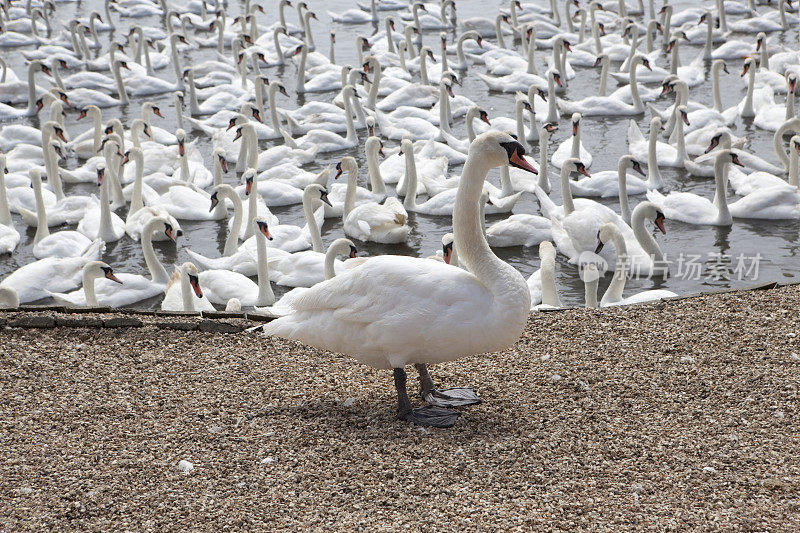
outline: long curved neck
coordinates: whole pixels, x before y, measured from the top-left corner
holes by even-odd
[[[371,61],[374,71],[372,83],[368,95],[367,104],[367,108],[371,110],[375,110],[378,95],[379,87],[382,77],[382,68],[380,65],[379,61],[375,60],[376,61]]]
[[[413,30],[410,25],[406,27],[405,32],[406,46],[406,50],[409,56],[409,59],[414,59],[416,56],[416,50],[414,46],[413,39]]]
[[[275,300],[275,296],[269,281],[268,256],[266,238],[260,231],[256,231],[255,234],[257,253],[257,273],[258,293],[256,305],[271,305]]]
[[[599,24],[593,21],[592,28],[592,33],[595,45],[595,52],[598,56],[603,53],[603,47],[602,42],[600,36],[599,28]],[[594,14],[594,9],[592,9],[591,13]]]
[[[640,97],[638,87],[636,70],[641,61],[635,58],[631,62],[629,76],[631,91],[631,96],[634,108],[639,112],[644,111],[644,105]]]
[[[520,97],[515,103],[515,110],[516,132],[518,141],[527,151],[529,148],[526,141],[526,137],[524,129],[524,102]]]
[[[385,20],[385,30],[387,41],[387,51],[390,53],[396,53],[395,45],[392,34],[391,19],[387,17]]]
[[[415,162],[413,147],[410,147],[404,151],[405,161],[405,175],[406,195],[403,204],[407,211],[411,211],[416,210],[417,206],[416,198],[418,187],[418,175]]]
[[[121,75],[120,68],[120,63],[116,62],[113,65],[113,72],[115,81],[119,95],[119,99],[122,104],[127,104],[129,101],[124,82]]]
[[[194,312],[195,310],[193,299],[192,290],[188,277],[188,276],[185,272],[181,271],[180,277],[181,289],[181,293],[183,305],[183,312]]]
[[[301,50],[301,55],[299,63],[297,72],[296,87],[296,92],[300,93],[305,92],[305,85],[306,65],[308,50],[308,46],[304,46]]]
[[[715,193],[713,202],[718,210],[718,216],[717,221],[720,223],[732,222],[731,215],[729,211],[727,199],[727,183],[726,176],[728,163],[725,154],[718,155],[714,165],[715,175]]]
[[[0,166],[0,225],[11,226],[13,223],[8,202],[5,180],[5,165]],[[37,210],[38,212],[38,205]]]
[[[430,85],[427,69],[427,55],[425,51],[421,51],[420,56],[420,73],[421,83],[424,85]]]
[[[450,118],[448,115],[448,104],[447,97],[448,99],[447,89],[443,82],[439,84],[439,114],[440,128],[446,132],[452,134],[452,131],[450,125]]]
[[[647,54],[651,53],[654,49],[654,40],[653,35],[657,28],[655,19],[651,19],[648,23],[646,30],[646,38],[645,36],[646,44],[646,52]]]
[[[351,99],[355,98],[354,94],[350,94],[349,97],[344,98],[345,117],[346,123],[346,140],[352,143],[357,142],[357,138],[352,113],[353,115],[352,106],[352,101]]]
[[[132,214],[143,208],[142,188],[143,184],[143,160],[142,156],[135,157],[136,171],[133,191],[129,208],[128,217]]]
[[[467,113],[465,126],[469,143],[470,143],[475,139],[476,135],[475,133],[473,121],[476,117],[476,112],[472,109]]]
[[[441,72],[445,72],[449,69],[447,56],[446,41],[443,40],[441,43]]]
[[[647,230],[645,226],[645,210],[640,208],[634,210],[632,217],[631,224],[635,238],[647,255],[656,263],[663,263],[664,259],[663,253],[657,242]]]
[[[755,113],[753,105],[755,78],[756,70],[755,66],[751,62],[751,66],[748,71],[748,85],[744,105],[741,112],[741,116],[744,118],[751,118],[755,116]]]
[[[788,90],[786,98],[786,110],[784,119],[788,120],[795,117],[795,96],[794,91]]]
[[[548,113],[546,121],[549,122],[557,123],[560,119],[557,108],[556,99],[555,83],[552,75],[548,75]]]
[[[501,25],[502,17],[497,16],[495,20],[495,30],[499,48],[503,49],[507,48],[504,38]]]
[[[269,99],[269,104],[270,117],[272,125],[274,132],[278,133],[280,130],[280,122],[277,110],[277,105],[276,98],[279,87],[276,82],[275,84],[270,84],[268,95]]]
[[[565,4],[564,13],[567,26],[567,31],[570,33],[574,33],[574,25],[572,21],[572,17],[570,11],[571,2],[567,1]]]
[[[376,147],[371,147],[367,154],[367,160],[371,191],[377,195],[386,196],[386,187],[380,171],[380,166],[378,160],[378,155]]]
[[[542,295],[542,304],[557,307],[562,306],[555,283],[555,256],[549,256],[543,259],[540,270]]]
[[[35,114],[36,110],[36,99],[35,72],[39,65],[35,63],[30,63],[28,70],[28,104],[27,113],[31,115]],[[56,67],[52,70],[57,72]]]
[[[82,277],[82,281],[85,298],[85,303],[87,307],[98,307],[98,301],[96,296],[95,285],[96,276],[88,270],[84,269]]]
[[[604,56],[601,61],[601,70],[599,86],[598,93],[599,96],[606,96],[609,65],[610,62],[607,57]]]
[[[679,48],[678,42],[677,38],[673,47],[670,56],[670,75],[677,75],[677,70],[680,65],[680,60],[678,50]]]
[[[793,141],[790,145],[790,153],[789,172],[789,176],[788,181],[791,186],[796,187],[800,186],[799,182],[798,173],[798,154],[793,145],[792,147]]]
[[[712,55],[712,51],[713,43],[712,45],[713,37],[713,30],[711,22],[711,17],[710,15],[706,17],[706,23],[707,29],[706,34],[706,38],[703,50],[703,55],[704,59],[711,59]]]
[[[459,66],[462,66],[466,64],[466,59],[464,53],[463,47],[465,40],[470,37],[466,34],[462,34],[458,39],[456,45],[456,51],[458,63]]]
[[[574,204],[569,181],[569,176],[570,172],[569,167],[565,162],[560,172],[560,178],[562,189],[563,205],[565,217],[574,212]]]
[[[54,148],[49,142],[45,147],[45,167],[47,178],[52,184],[54,192],[58,200],[64,199],[65,197],[61,180],[59,173],[59,168],[56,159]]]
[[[724,33],[728,33],[727,21],[724,6],[723,0],[717,0],[716,4],[717,6],[717,11],[719,18],[720,26],[720,30]]]
[[[684,125],[682,118],[675,116],[675,141],[677,153],[680,163],[689,159],[685,146]],[[676,114],[680,112],[676,110]]]
[[[304,16],[305,36],[309,51],[314,51],[315,47],[313,36],[313,33],[311,32],[310,25],[311,12],[307,12]]]
[[[494,305],[515,309],[522,303],[526,308],[521,320],[526,320],[530,304],[530,294],[523,278],[515,269],[497,257],[491,250],[482,229],[479,204],[486,175],[490,169],[479,151],[472,149],[469,154],[463,169],[461,180],[456,196],[453,213],[454,248],[459,250],[460,260],[472,274],[480,280],[494,296]]]
[[[614,230],[612,238],[615,249],[616,263],[612,280],[601,300],[603,304],[617,302],[622,300],[623,293],[627,278],[628,266],[627,248],[625,240],[618,230]]]
[[[585,293],[585,307],[589,309],[594,309],[598,308],[597,294],[598,282],[598,278],[596,277],[589,281],[584,281]]]
[[[625,158],[620,158],[618,165],[618,192],[621,216],[626,222],[630,223],[631,217],[627,191],[627,172],[628,160]]]
[[[247,168],[258,170],[258,152],[257,135],[254,128],[251,124],[247,124],[245,129],[247,132],[247,143],[248,147],[247,156]]]
[[[232,201],[234,213],[232,227],[226,239],[223,252],[223,256],[231,256],[238,250],[238,237],[241,231],[241,227],[243,219],[243,204],[239,195],[231,191],[223,190],[218,192],[218,196],[226,197]],[[224,206],[224,201],[220,201],[218,206]],[[255,212],[249,216],[255,216]]]
[[[538,74],[535,62],[535,30],[532,30],[530,38],[527,45],[527,67],[526,72],[530,74]],[[523,36],[525,33],[523,30]]]
[[[46,208],[44,202],[42,192],[41,179],[32,179],[36,204],[37,228],[34,240],[34,245],[50,234],[47,222]]]
[[[304,213],[307,223],[312,243],[312,251],[323,253],[323,245],[320,230],[315,217],[311,198],[307,195],[304,195],[302,204]],[[347,208],[349,195],[350,195],[350,184],[348,180],[347,197],[345,201],[344,218],[346,218],[349,211]],[[351,204],[354,205],[355,199],[355,182],[353,188],[353,198]],[[350,209],[352,210],[352,205]]]
[[[551,188],[548,170],[548,143],[550,135],[546,128],[542,127],[539,132],[539,139],[540,161],[537,185],[549,194]]]
[[[713,100],[713,104],[714,110],[721,113],[723,110],[722,105],[720,85],[720,72],[722,64],[720,63],[714,65],[712,69],[712,80]]]
[[[576,132],[573,136],[572,140],[571,155],[572,158],[580,158],[581,131],[580,123],[577,127]]]
[[[279,38],[280,30],[278,27],[273,33],[273,39],[274,43],[275,51],[278,57],[277,65],[284,65],[284,58],[283,51],[280,45]],[[224,35],[222,28],[220,30],[220,36]],[[285,27],[285,23],[280,26]],[[223,39],[223,37],[220,38]]]
[[[657,154],[658,128],[651,123],[651,128],[648,140],[648,175],[647,186],[651,189],[659,189],[663,187],[663,182],[658,165]]]
[[[102,181],[100,195],[100,224],[98,233],[98,237],[107,242],[111,242],[114,240],[111,226],[112,222],[111,217],[110,202],[108,189],[110,177],[106,176]]]

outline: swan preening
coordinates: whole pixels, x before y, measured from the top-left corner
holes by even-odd
[[[510,13],[475,3],[428,3],[381,0],[354,2],[325,16],[325,6],[281,0],[275,14],[255,3],[176,6],[110,0],[105,15],[78,19],[75,3],[46,0],[44,8],[7,6],[1,25],[0,141],[0,306],[54,299],[67,305],[158,306],[171,310],[262,309],[279,317],[271,331],[350,354],[373,366],[395,369],[402,418],[429,425],[451,425],[452,411],[410,410],[402,366],[416,363],[427,403],[444,408],[478,401],[470,390],[435,391],[425,365],[512,344],[529,310],[571,305],[572,294],[584,291],[591,306],[619,305],[666,295],[655,291],[624,298],[622,281],[610,268],[623,254],[627,273],[670,274],[665,259],[708,244],[710,232],[720,231],[712,245],[720,251],[800,220],[798,87],[797,16],[782,2],[750,4],[720,1],[715,9],[666,5],[658,12],[635,5],[565,2],[544,7],[510,1]],[[527,282],[490,252],[499,248],[529,276]],[[435,243],[443,261],[414,258]],[[540,256],[527,266],[518,261],[523,247]],[[600,275],[613,285],[597,302]],[[40,29],[51,17],[60,17],[64,27]],[[396,313],[404,312],[407,335],[402,335]],[[524,161],[522,149],[539,155]]]

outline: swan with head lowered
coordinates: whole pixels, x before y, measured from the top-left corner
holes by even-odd
[[[75,305],[93,307],[100,305],[100,301],[97,296],[95,290],[96,279],[107,279],[116,284],[122,285],[123,283],[114,273],[112,268],[103,261],[92,261],[83,266],[82,283],[82,288],[78,291],[68,294],[62,293],[50,293],[50,296],[54,298],[57,302],[69,305]],[[72,297],[79,291],[84,296],[81,303]],[[104,305],[108,305],[106,301],[102,300]]]
[[[557,104],[562,113],[580,113],[584,116],[624,116],[641,114],[646,110],[639,94],[639,89],[636,77],[636,69],[640,64],[650,70],[649,61],[641,55],[636,54],[630,63],[629,81],[631,92],[632,105],[613,95],[609,96],[593,96],[577,101],[570,101],[558,99]]]
[[[101,305],[107,305],[115,308],[129,305],[163,294],[169,279],[168,273],[156,255],[152,243],[156,237],[163,236],[167,239],[175,242],[176,234],[174,229],[167,220],[162,217],[153,217],[146,224],[141,237],[141,248],[150,277],[129,273],[116,273],[117,278],[122,282],[122,286],[99,278],[95,283],[94,292]],[[80,289],[66,294],[52,295],[56,300],[69,305],[87,305],[87,295]]]
[[[99,260],[104,248],[104,243],[97,238],[84,252],[81,256],[64,258],[58,257],[48,257],[25,265],[16,270],[0,282],[0,287],[9,287],[15,290],[18,295],[20,303],[26,303],[46,298],[53,292],[61,292],[73,289],[81,283],[83,266],[88,262]]]
[[[203,293],[200,285],[196,266],[190,262],[186,262],[175,269],[166,286],[165,295],[160,308],[165,311],[181,311],[185,312],[212,311],[216,310]]]
[[[604,307],[614,305],[627,305],[677,296],[674,292],[666,290],[649,290],[640,292],[627,298],[623,298],[623,293],[628,275],[628,265],[630,261],[625,240],[617,226],[611,223],[605,223],[600,229],[597,235],[597,243],[596,253],[601,250],[606,242],[612,241],[615,249],[615,256],[616,264],[612,281],[601,300],[600,305]],[[596,290],[596,283],[593,288]],[[596,298],[596,291],[594,297]]]
[[[267,334],[294,339],[320,348],[351,355],[361,362],[376,368],[393,369],[400,419],[424,426],[449,427],[455,423],[458,413],[439,406],[466,405],[480,401],[472,390],[436,391],[426,365],[455,360],[468,355],[502,350],[516,342],[526,325],[530,306],[530,293],[523,277],[512,267],[493,254],[482,232],[478,205],[487,173],[493,167],[510,164],[528,170],[533,170],[523,157],[524,148],[507,133],[487,132],[477,137],[472,144],[463,172],[453,218],[455,245],[468,271],[427,259],[388,255],[376,257],[311,288],[292,303],[292,313],[263,326]],[[420,374],[423,397],[432,405],[414,410],[406,389],[407,377],[404,367],[413,363]]]

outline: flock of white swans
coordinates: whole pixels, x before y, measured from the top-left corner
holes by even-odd
[[[6,0],[0,18],[0,42],[4,55],[21,54],[28,72],[16,72],[3,61],[0,92],[0,254],[13,254],[30,227],[34,260],[0,280],[0,307],[52,298],[68,305],[128,306],[161,295],[163,310],[191,311],[253,307],[279,316],[264,331],[351,355],[370,366],[394,369],[400,418],[424,425],[451,426],[459,413],[448,408],[479,402],[471,388],[436,390],[425,365],[505,348],[517,340],[532,308],[561,306],[554,276],[557,253],[577,266],[586,287],[586,306],[620,305],[675,295],[662,289],[623,295],[628,272],[661,273],[667,268],[656,236],[673,220],[692,225],[732,225],[735,219],[799,219],[798,165],[800,121],[793,110],[800,64],[797,42],[778,43],[799,22],[789,1],[761,4],[724,0],[679,10],[668,4],[560,0],[502,5],[496,16],[459,18],[455,1],[370,0],[328,17],[364,33],[343,44],[330,32],[328,54],[315,51],[321,30],[316,12],[299,0],[263,5],[247,0],[234,18],[220,0],[106,0],[104,11],[73,19],[61,15],[70,2]],[[428,258],[387,255],[356,257],[359,242],[406,243],[411,232],[409,213],[452,218],[452,232],[442,236],[442,251]],[[181,241],[181,222],[211,220],[227,224],[225,248],[209,257],[195,251],[170,274],[155,251],[153,241]],[[596,171],[580,136],[585,122],[629,116],[628,148],[615,169]],[[106,244],[123,239],[139,242],[149,273],[115,272],[102,258]],[[511,118],[490,116],[481,104],[457,93],[470,74],[492,91],[506,93]],[[666,190],[659,169],[669,166],[715,182],[715,197]],[[492,252],[492,247],[538,246],[541,266],[528,280]],[[774,134],[774,154],[753,154],[732,128],[741,119]],[[577,69],[599,69],[597,95],[579,99],[569,97]],[[407,392],[404,365],[417,366],[427,407],[413,410]],[[282,223],[270,208],[302,204],[305,226]],[[320,227],[329,219],[340,219],[341,236],[324,250]],[[720,95],[741,77],[744,94],[739,103],[725,109]],[[706,82],[709,65],[714,104],[692,100],[692,89]],[[171,125],[153,100],[173,94],[176,119]],[[512,213],[522,194],[536,199],[541,213]],[[336,46],[355,46],[355,65],[337,64]],[[132,120],[104,119],[104,109],[127,108]],[[613,271],[612,283],[598,302],[598,279]],[[560,128],[567,138],[550,154],[549,139]],[[77,113],[85,129],[65,126],[66,113]],[[696,49],[695,60],[681,65],[680,47]],[[96,194],[79,194],[73,189],[82,182],[96,184]],[[271,283],[295,288],[276,301]],[[303,105],[286,109],[292,85]],[[202,48],[215,51],[214,59],[191,60]],[[500,167],[499,187],[485,180],[494,167]],[[318,171],[308,168],[326,157],[337,162]],[[551,179],[559,179],[561,199],[551,198]],[[508,214],[487,228],[484,214]],[[595,199],[619,197],[618,211]],[[368,185],[360,184],[359,161],[365,162]],[[209,155],[200,151],[198,138],[211,147]],[[139,25],[142,16],[159,24]]]

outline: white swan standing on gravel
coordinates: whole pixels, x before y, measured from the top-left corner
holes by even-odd
[[[435,390],[425,365],[454,360],[467,355],[501,350],[515,343],[526,325],[530,306],[530,294],[524,279],[516,270],[493,254],[482,232],[478,205],[487,173],[493,167],[509,164],[527,170],[533,169],[524,159],[522,146],[507,133],[487,132],[477,137],[471,146],[463,172],[453,217],[455,244],[468,271],[428,259],[389,255],[372,258],[359,266],[311,288],[293,303],[293,312],[264,326],[266,334],[290,338],[336,352],[349,354],[365,364],[378,368],[393,369],[398,399],[398,418],[425,426],[448,427],[455,423],[459,413],[434,405],[413,410],[407,391],[405,365],[414,364],[420,373],[423,396],[429,403],[440,405],[465,405],[479,401],[472,391],[460,389],[450,394]]]

